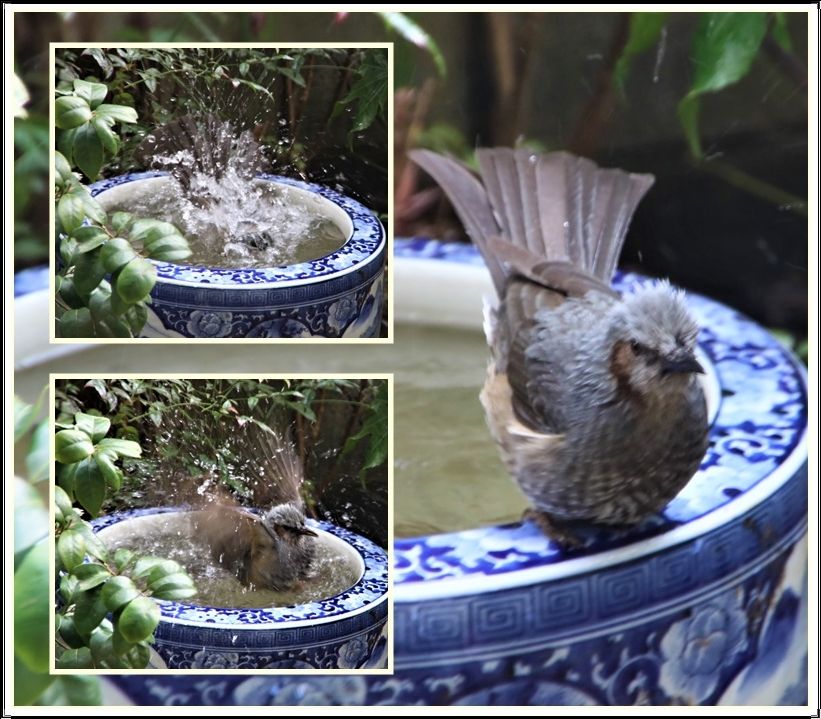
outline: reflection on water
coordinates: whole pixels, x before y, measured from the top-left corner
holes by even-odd
[[[484,378],[488,354],[484,339],[479,332],[396,324],[394,345],[362,345],[341,347],[335,344],[287,345],[235,345],[229,348],[216,345],[104,345],[60,359],[16,376],[18,394],[32,401],[48,381],[48,372],[70,372],[118,376],[124,372],[166,372],[184,375],[193,371],[223,375],[226,371],[267,373],[344,372],[362,374],[393,372],[395,379],[394,410],[394,517],[396,537],[457,530],[519,519],[527,503],[506,472],[486,428],[478,395]]]

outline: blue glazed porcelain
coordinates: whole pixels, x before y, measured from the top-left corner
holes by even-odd
[[[162,618],[156,632],[154,648],[168,669],[240,669],[372,669],[386,667],[388,566],[386,552],[360,535],[329,523],[308,520],[308,524],[320,534],[319,542],[341,540],[345,550],[361,563],[363,572],[355,584],[337,595],[308,603],[281,607],[240,609],[202,606],[179,601],[158,600]],[[183,517],[188,511],[177,508],[152,508],[115,513],[92,521],[94,532],[104,532],[116,527],[119,533],[152,531],[145,521],[161,515],[175,519]]]
[[[730,308],[691,293],[688,301],[701,326],[700,348],[717,379],[718,395],[712,415],[709,449],[697,474],[663,512],[628,531],[590,531],[582,548],[564,552],[527,522],[394,541],[394,677],[234,677],[209,692],[198,688],[191,677],[156,677],[149,684],[137,678],[118,680],[119,688],[138,703],[280,704],[579,705],[704,704],[799,705],[807,702],[807,393],[804,367],[766,331]],[[399,282],[419,281],[436,273],[460,277],[466,286],[493,290],[478,254],[470,246],[415,240],[396,243],[396,295],[411,292]],[[615,285],[622,291],[645,279],[621,273]],[[479,295],[458,300],[479,313]],[[450,284],[441,293],[457,292]]]
[[[286,266],[257,269],[224,269],[156,262],[157,282],[152,291],[148,322],[144,330],[145,337],[192,337],[207,338],[378,337],[382,317],[383,283],[386,242],[384,230],[374,214],[358,202],[326,187],[275,175],[259,175],[257,179],[291,187],[327,201],[344,213],[347,240],[338,250],[314,260]],[[99,199],[105,192],[128,183],[148,183],[169,173],[159,172],[129,173],[90,185],[91,194]]]

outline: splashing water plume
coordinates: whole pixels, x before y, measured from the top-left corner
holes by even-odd
[[[316,259],[339,248],[346,238],[335,223],[301,201],[287,187],[255,178],[268,166],[263,149],[250,130],[239,132],[230,122],[218,120],[214,115],[194,116],[187,115],[161,127],[145,137],[134,156],[148,168],[170,172],[170,177],[149,181],[145,189],[116,194],[116,188],[107,192],[112,197],[102,201],[108,211],[121,210],[173,223],[187,238],[193,251],[186,264],[214,267],[262,267],[279,266]]]

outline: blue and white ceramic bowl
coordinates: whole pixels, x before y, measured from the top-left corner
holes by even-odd
[[[599,533],[581,550],[564,553],[530,524],[515,524],[398,540],[394,543],[394,677],[230,677],[206,690],[188,677],[118,678],[118,688],[137,703],[238,704],[466,704],[514,705],[611,704],[805,704],[807,700],[807,381],[802,365],[767,332],[733,310],[694,294],[688,300],[702,327],[700,347],[716,378],[718,391],[711,427],[711,445],[697,475],[662,514],[627,533]],[[394,281],[398,320],[481,330],[481,298],[494,292],[481,260],[472,247],[420,241],[397,242]],[[617,283],[621,290],[642,279],[621,274]],[[414,428],[396,426],[396,432],[412,432]]]
[[[259,609],[241,609],[206,607],[179,601],[158,600],[162,618],[155,633],[156,642],[153,646],[166,668],[175,670],[198,669],[228,670],[288,669],[381,669],[387,664],[388,565],[385,551],[360,535],[329,523],[308,520],[309,525],[318,532],[318,541],[330,546],[342,560],[359,566],[357,582],[337,595],[303,604]],[[113,541],[132,534],[144,536],[168,529],[168,522],[177,522],[181,530],[192,512],[173,508],[151,508],[111,514],[92,521],[93,528],[104,540]]]
[[[333,190],[319,185],[273,175],[261,175],[256,179],[281,185],[305,207],[335,223],[347,239],[338,250],[317,259],[286,266],[257,269],[224,269],[156,262],[157,282],[151,294],[149,318],[144,331],[145,337],[255,338],[331,337],[362,338],[379,336],[384,294],[383,280],[387,239],[379,219],[360,203]],[[102,201],[135,193],[161,191],[166,172],[142,172],[127,174],[98,182],[90,186],[91,194]]]

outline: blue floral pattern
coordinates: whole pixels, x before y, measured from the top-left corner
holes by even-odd
[[[386,235],[377,217],[358,202],[327,187],[275,175],[259,175],[258,179],[296,187],[316,194],[332,202],[348,216],[353,228],[350,238],[337,250],[318,259],[286,266],[255,269],[220,269],[152,261],[157,269],[157,282],[151,294],[151,311],[144,336],[217,338],[226,337],[275,338],[318,336],[327,337],[371,337],[379,335],[382,295],[376,312],[372,311],[374,285],[381,286],[387,245]],[[94,196],[121,184],[163,176],[163,171],[126,174],[94,183],[89,189]],[[356,332],[344,331],[359,318],[370,318],[366,325],[359,324]]]

